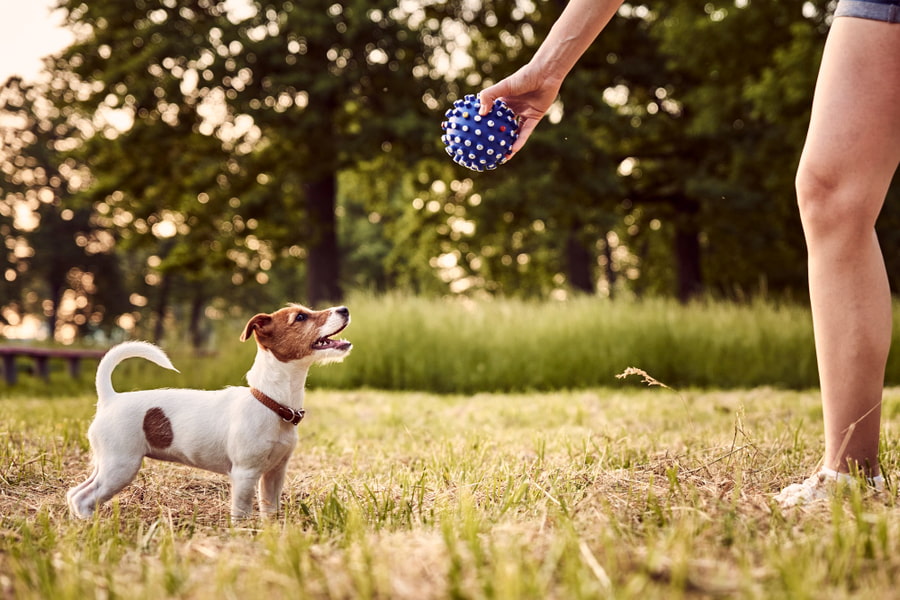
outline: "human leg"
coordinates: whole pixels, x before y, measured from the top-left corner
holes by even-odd
[[[837,18],[829,35],[819,73],[809,131],[797,176],[798,202],[809,254],[809,283],[825,425],[824,467],[844,472],[857,467],[872,477],[878,473],[877,457],[884,372],[891,336],[891,300],[884,263],[873,227],[900,156],[900,111],[896,102],[900,96],[900,25],[853,18]]]

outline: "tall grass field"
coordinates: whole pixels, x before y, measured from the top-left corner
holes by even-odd
[[[806,379],[789,377],[790,369],[815,371],[807,316],[801,308],[711,305],[684,307],[662,302],[631,305],[583,300],[560,305],[510,302],[467,304],[397,298],[363,298],[348,302],[355,320],[345,334],[356,346],[344,363],[314,370],[298,447],[290,462],[281,515],[275,521],[229,520],[229,486],[224,476],[148,459],[135,481],[87,522],[68,517],[64,492],[88,475],[90,454],[85,434],[96,403],[88,372],[74,384],[60,371],[48,385],[24,375],[19,386],[0,390],[0,598],[223,598],[558,599],[601,598],[893,598],[900,578],[900,519],[893,476],[900,470],[900,389],[889,387],[885,395],[881,462],[891,489],[878,496],[855,490],[805,508],[782,510],[773,503],[772,494],[812,472],[822,451],[819,396]],[[239,322],[210,358],[193,358],[172,339],[165,343],[181,375],[128,360],[114,378],[117,388],[239,386],[253,354],[252,343],[238,343]],[[647,385],[640,376],[615,377],[634,365],[671,387]]]
[[[331,389],[373,389],[434,392],[439,394],[571,390],[615,384],[615,376],[630,365],[640,367],[671,386],[730,389],[764,386],[800,390],[818,386],[810,313],[807,307],[761,302],[742,304],[711,302],[682,305],[668,300],[618,301],[584,298],[555,303],[503,300],[482,302],[417,298],[397,295],[380,296],[358,295],[347,300],[353,322],[342,335],[354,343],[354,353],[341,366],[318,369],[311,374],[309,386]],[[185,341],[175,334],[161,343],[183,374],[168,373],[149,363],[129,360],[117,372],[117,379],[139,388],[167,386],[212,388],[241,384],[255,352],[254,343],[237,341],[249,314],[221,322],[203,356],[197,358]],[[88,393],[94,388],[89,367],[80,382],[72,382],[65,374],[64,364],[55,364],[53,391],[25,376],[18,387],[42,395]],[[900,385],[900,355],[893,353],[887,369],[887,384]],[[267,313],[281,306],[259,307]]]
[[[615,302],[586,297],[558,303],[506,300],[482,302],[421,299],[398,295],[362,296],[347,300],[353,320],[343,335],[354,343],[353,355],[338,368],[324,368],[311,376],[310,385],[336,389],[365,388],[456,393],[546,391],[611,385],[626,366],[639,366],[670,385],[729,388],[768,385],[798,389],[817,385],[811,323],[807,308],[762,303],[739,305],[713,302],[687,306],[671,301]],[[235,323],[229,331],[219,331],[220,356],[239,357],[241,374],[254,353],[253,344],[236,342],[243,323]],[[153,380],[161,374],[153,369]]]

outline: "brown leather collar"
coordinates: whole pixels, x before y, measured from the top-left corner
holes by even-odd
[[[251,387],[250,392],[255,398],[265,406],[274,412],[285,421],[297,426],[305,415],[305,409],[296,410],[279,403],[268,396],[256,388]]]

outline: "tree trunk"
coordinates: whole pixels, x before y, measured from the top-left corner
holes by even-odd
[[[191,304],[189,330],[192,348],[195,353],[199,353],[203,348],[206,338],[202,326],[203,310],[205,306],[205,297],[203,293],[198,290],[194,294]]]
[[[55,277],[51,276],[48,282],[49,286],[50,310],[47,314],[47,323],[49,338],[52,341],[56,341],[55,337],[58,321],[58,316],[59,306],[61,302],[64,287]]]
[[[340,256],[337,242],[335,209],[337,185],[335,173],[329,173],[319,180],[305,184],[306,202],[310,225],[311,234],[307,251],[307,294],[306,303],[314,307],[321,304],[341,301],[343,297],[340,281]]]
[[[159,289],[157,305],[154,311],[156,318],[154,325],[153,340],[155,344],[160,345],[163,339],[165,331],[165,325],[164,321],[168,307],[169,294],[171,286],[171,276],[167,273],[163,273]]]
[[[675,205],[680,214],[675,220],[674,248],[677,272],[677,299],[684,304],[699,295],[703,289],[701,266],[701,252],[697,219],[699,208],[694,200],[683,199]]]
[[[579,238],[577,224],[568,234],[565,245],[565,252],[569,283],[574,290],[590,294],[595,293],[592,270],[592,263],[593,257],[591,253],[584,245]]]
[[[609,292],[609,298],[613,298],[615,294],[615,289],[617,278],[617,273],[614,268],[613,261],[612,250],[608,238],[604,239],[603,250],[603,255],[605,259],[605,272],[608,284]]]

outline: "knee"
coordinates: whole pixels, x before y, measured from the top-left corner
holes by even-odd
[[[871,209],[872,203],[868,201],[865,185],[861,185],[846,174],[839,171],[828,171],[801,164],[795,180],[798,207],[804,231],[808,239],[826,236],[847,236],[852,237],[866,235],[872,230],[878,212]]]

